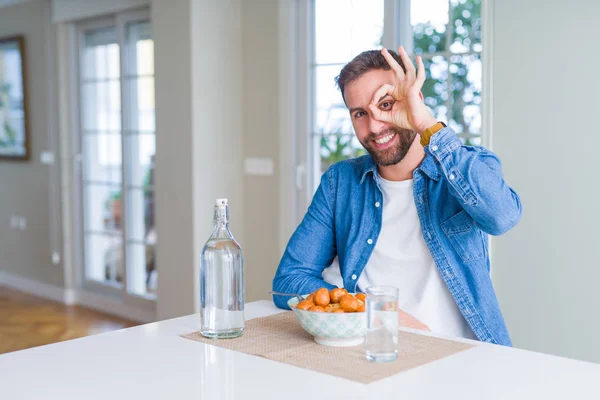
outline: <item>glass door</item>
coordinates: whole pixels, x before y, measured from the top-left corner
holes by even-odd
[[[154,220],[154,161],[155,157],[154,64],[152,33],[148,12],[128,12],[104,19],[78,24],[79,46],[79,100],[80,132],[78,143],[81,156],[81,165],[75,175],[80,186],[80,215],[82,259],[81,283],[87,289],[120,297],[127,302],[147,302],[155,299],[158,276],[155,261],[156,234]]]

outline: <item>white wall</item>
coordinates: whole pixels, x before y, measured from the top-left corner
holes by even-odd
[[[232,232],[243,248],[245,247],[244,227],[243,168],[243,126],[242,99],[243,95],[242,78],[242,63],[241,0],[192,0],[191,18],[192,36],[191,48],[192,64],[192,102],[194,194],[194,221],[197,234],[195,242],[195,250],[198,256],[212,229],[213,211],[216,198],[229,198],[230,225]],[[199,281],[197,259],[194,279],[197,289]],[[195,290],[195,304],[197,311],[199,303],[199,290]]]
[[[25,36],[25,81],[27,88],[28,138],[30,145],[30,159],[26,161],[0,161],[0,181],[3,185],[0,194],[0,273],[40,282],[57,287],[64,287],[63,267],[61,263],[52,264],[52,252],[61,252],[61,220],[57,216],[60,212],[60,192],[57,127],[54,78],[56,74],[52,49],[54,45],[55,28],[50,24],[50,0],[19,1],[10,6],[0,8],[0,38],[21,34]],[[22,230],[11,228],[9,221],[14,214],[26,218],[26,228]],[[44,151],[53,151],[55,156],[55,165],[49,165],[40,163],[40,154]]]
[[[152,26],[155,51],[156,146],[156,199],[157,251],[158,287],[157,318],[162,319],[194,312],[194,268],[196,257],[194,246],[193,201],[192,102],[191,76],[192,70],[190,47],[191,20],[189,15],[191,6],[189,0],[178,0],[171,3],[160,1],[154,2],[151,9]]]
[[[272,280],[281,256],[279,244],[280,220],[280,183],[281,163],[287,161],[279,153],[279,118],[282,111],[281,104],[289,101],[284,99],[279,100],[279,27],[278,23],[279,9],[278,0],[255,0],[243,2],[242,15],[243,115],[244,157],[258,157],[272,159],[277,167],[274,176],[245,175],[244,180],[244,203],[243,214],[245,221],[244,249],[246,278],[246,296],[247,300],[270,299],[268,292],[272,286]],[[291,215],[291,207],[285,207],[284,212]]]
[[[493,267],[494,282],[515,346],[559,355],[600,362],[600,347],[598,343],[600,296],[597,285],[600,281],[598,230],[600,223],[600,186],[598,182],[600,138],[597,119],[600,108],[600,54],[597,50],[596,38],[600,36],[600,2],[593,0],[562,1],[558,0],[496,0],[494,10],[494,89],[493,104],[494,150],[502,157],[505,177],[521,196],[524,209],[522,222],[511,232],[495,240]]]
[[[243,186],[242,163],[243,142],[242,138],[241,29],[240,0],[215,1],[209,0],[175,0],[170,1],[154,1],[152,5],[152,17],[155,52],[157,149],[156,172],[157,264],[159,270],[157,316],[161,319],[193,313],[198,310],[199,279],[198,274],[200,252],[212,229],[213,206],[216,198],[227,196],[230,200],[231,229],[244,248]]]

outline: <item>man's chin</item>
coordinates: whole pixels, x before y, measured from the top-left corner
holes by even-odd
[[[399,163],[405,157],[401,155],[394,151],[379,152],[375,150],[376,151],[368,151],[376,164],[383,167],[394,165]],[[390,154],[384,154],[388,152]]]
[[[373,159],[376,164],[383,167],[395,165],[401,162],[408,152],[413,143],[417,133],[413,131],[403,130],[394,131],[398,134],[398,142],[395,146],[383,150],[379,150],[371,146],[365,146],[365,143],[362,143],[364,148],[366,149]]]

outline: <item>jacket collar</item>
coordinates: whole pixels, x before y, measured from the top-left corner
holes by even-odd
[[[431,179],[437,181],[440,179],[440,174],[435,162],[434,157],[427,153],[424,159],[419,167],[417,167],[415,171],[422,171]],[[366,178],[366,176],[371,172],[374,178],[379,176],[376,164],[371,156],[365,156],[365,160],[361,174],[360,184],[362,184]]]

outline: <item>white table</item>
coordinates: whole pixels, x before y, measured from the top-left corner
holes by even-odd
[[[345,399],[511,399],[600,399],[600,365],[510,348],[465,340],[478,345],[474,348],[371,384],[366,385],[185,339],[178,335],[199,330],[199,315],[183,317],[16,352],[0,355],[0,400],[27,399],[176,399],[183,400],[216,399],[276,399],[280,400]],[[270,301],[261,301],[245,305],[247,319],[273,314],[279,312]]]

